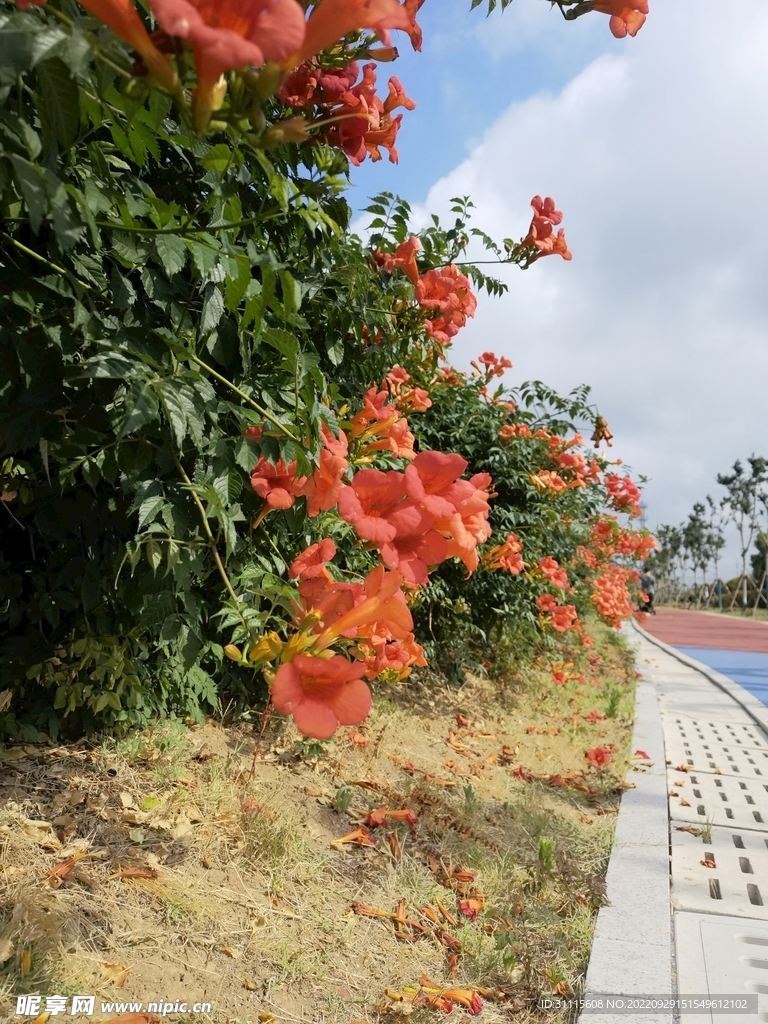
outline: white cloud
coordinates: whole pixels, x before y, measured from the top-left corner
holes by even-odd
[[[502,269],[511,291],[502,301],[482,297],[477,317],[454,344],[454,361],[465,365],[477,352],[490,348],[513,359],[516,379],[540,378],[564,390],[586,381],[617,436],[616,452],[651,479],[646,489],[649,522],[680,520],[694,501],[718,490],[713,478],[737,458],[768,451],[768,234],[766,107],[768,103],[768,8],[763,0],[697,0],[695,14],[684,0],[656,0],[644,29],[620,54],[599,57],[556,96],[541,95],[513,105],[495,122],[467,160],[433,186],[424,209],[443,211],[450,196],[471,194],[477,208],[476,224],[496,237],[523,235],[529,219],[528,201],[535,192],[556,197],[574,260],[568,264],[556,257],[541,260],[528,273]]]

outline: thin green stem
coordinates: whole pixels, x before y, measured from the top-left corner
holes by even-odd
[[[216,543],[209,525],[206,511],[192,483],[174,452],[173,458],[179,473],[186,484],[200,513],[203,528],[208,540],[208,545],[213,555],[218,571],[229,594],[239,609],[240,601],[233,587],[219,554]],[[245,621],[241,611],[241,618]]]
[[[35,259],[56,272],[68,278],[70,277],[70,273],[65,269],[55,264],[26,246],[11,236],[4,232],[0,232],[0,236],[28,256]],[[90,291],[92,286],[76,277],[77,284]]]
[[[188,358],[229,388],[268,420],[286,436],[298,444],[302,444],[301,440],[286,427],[283,423],[267,410],[257,403],[224,376],[220,374],[194,354],[189,352]]]
[[[256,225],[265,221],[275,219],[285,215],[283,210],[272,213],[250,218],[241,221],[203,227],[188,227],[184,225],[165,228],[151,228],[143,226],[126,225],[110,221],[96,221],[97,227],[119,231],[152,235],[175,234],[179,235],[212,233]]]

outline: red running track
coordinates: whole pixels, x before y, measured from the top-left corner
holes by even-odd
[[[669,608],[659,608],[655,615],[648,616],[642,627],[661,640],[673,646],[768,653],[768,623],[718,614]]]

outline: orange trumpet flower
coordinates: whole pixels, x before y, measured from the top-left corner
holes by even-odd
[[[178,78],[174,69],[167,59],[153,43],[138,13],[130,0],[82,0],[82,5],[90,12],[130,45],[141,57],[152,75],[168,92],[176,92],[179,86]]]

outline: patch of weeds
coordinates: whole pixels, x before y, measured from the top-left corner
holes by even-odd
[[[464,808],[466,813],[471,814],[475,813],[478,808],[478,800],[477,795],[472,785],[468,783],[463,787],[464,801]]]
[[[526,887],[529,892],[535,893],[541,890],[548,881],[553,878],[557,868],[555,853],[555,843],[553,839],[541,835],[538,840],[537,861],[530,873],[529,883]]]
[[[249,860],[260,862],[274,871],[284,866],[290,861],[297,861],[300,856],[301,841],[295,825],[291,822],[277,818],[268,813],[261,811],[243,814],[243,852]]]
[[[336,792],[334,800],[334,806],[337,811],[341,813],[346,813],[352,800],[354,793],[354,787],[344,783]]]
[[[606,689],[606,695],[607,699],[606,706],[606,716],[612,719],[617,716],[624,695],[622,690],[616,686]]]

